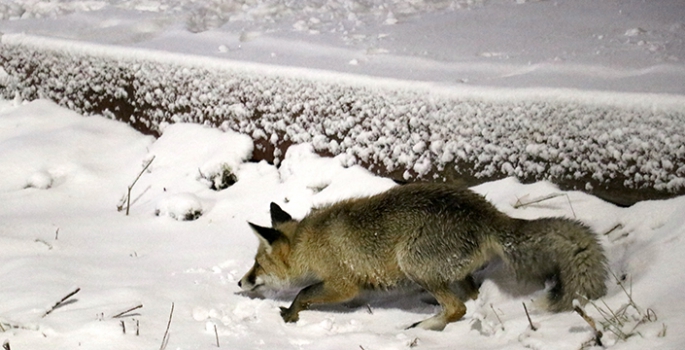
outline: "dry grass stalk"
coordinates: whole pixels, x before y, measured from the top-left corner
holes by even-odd
[[[128,217],[130,210],[131,192],[134,185],[135,185],[142,175],[149,167],[154,160],[156,156],[153,156],[146,164],[144,167],[130,186],[128,186],[128,189],[126,197],[126,214]]]
[[[513,206],[514,210],[519,208],[528,206],[552,199],[558,197],[565,195],[562,193],[554,193],[549,195],[532,200],[528,202],[521,202],[519,198],[517,201]]]
[[[490,304],[490,306],[492,310],[495,315],[501,326],[501,330],[504,331],[505,329],[505,328],[501,319],[499,316],[499,315],[494,308],[493,304]]]
[[[217,347],[220,347],[219,336],[218,337],[218,332],[216,324],[213,325],[213,326],[215,334],[216,343]]]
[[[172,301],[171,309],[168,321],[165,332],[163,337],[161,347],[160,345],[160,350],[164,350],[167,347],[170,335],[169,336],[169,331],[172,320],[175,305]]]
[[[522,302],[524,309],[526,315],[530,326],[533,331],[537,331],[538,328],[534,325],[531,319],[528,311],[525,302]]]
[[[71,292],[56,303],[50,308],[42,315],[43,319],[45,317],[61,306],[69,299],[80,291],[80,288],[76,288],[75,290]]]
[[[628,298],[628,303],[615,310],[602,300],[603,307],[592,301],[588,301],[599,313],[604,320],[599,322],[602,326],[604,330],[613,333],[618,339],[624,341],[633,336],[637,335],[641,335],[636,329],[641,325],[650,322],[656,322],[658,318],[656,313],[653,309],[649,308],[645,310],[638,306],[632,295],[632,282],[627,289],[622,279],[619,279],[611,270],[611,274]],[[658,335],[659,337],[662,333],[665,337],[666,325],[663,323],[663,329]]]
[[[590,326],[593,329],[594,333],[594,343],[599,346],[603,346],[601,339],[603,335],[603,333],[599,330],[598,330],[595,322],[580,306],[576,305],[573,310],[580,315]]]
[[[111,317],[113,318],[117,318],[130,316],[132,315],[125,315],[128,313],[135,310],[142,308],[144,306],[141,304],[138,305],[133,307],[119,313]]]

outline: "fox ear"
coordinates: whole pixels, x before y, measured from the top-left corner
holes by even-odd
[[[273,244],[275,241],[284,236],[280,231],[270,228],[259,226],[249,222],[248,223],[253,230],[260,238],[265,240],[269,245]]]
[[[292,216],[283,210],[276,203],[272,202],[270,205],[270,210],[272,223],[272,227],[275,227],[276,225],[290,221],[293,221]]]

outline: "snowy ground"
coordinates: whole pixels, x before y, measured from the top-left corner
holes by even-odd
[[[46,348],[117,349],[159,348],[174,304],[167,349],[209,349],[217,347],[233,349],[451,349],[457,347],[487,349],[580,349],[592,336],[591,328],[576,313],[550,314],[536,309],[530,300],[540,293],[520,293],[504,275],[495,273],[482,285],[479,300],[469,302],[466,317],[441,333],[403,329],[436,310],[415,295],[372,296],[366,307],[339,306],[304,312],[297,324],[283,324],[277,307],[289,304],[288,294],[261,299],[239,293],[237,282],[249,268],[258,243],[245,222],[268,224],[268,202],[275,201],[299,218],[311,207],[344,198],[378,192],[395,185],[339,158],[318,158],[307,143],[289,150],[279,168],[265,163],[247,163],[253,145],[246,136],[185,124],[168,126],[159,140],[138,134],[126,125],[97,116],[85,118],[45,100],[30,102],[0,100],[0,297],[0,339],[13,349]],[[128,48],[133,47],[248,61],[436,83],[451,86],[480,86],[490,96],[501,88],[545,87],[632,92],[637,104],[648,94],[672,94],[647,101],[666,99],[680,106],[685,89],[685,7],[680,1],[596,0],[558,1],[372,1],[330,0],[313,2],[257,1],[122,0],[118,1],[0,1],[0,32],[33,34]],[[602,340],[613,349],[685,348],[685,305],[680,295],[685,286],[682,269],[685,227],[685,197],[640,203],[621,209],[579,192],[563,192],[546,182],[523,186],[510,178],[474,188],[506,213],[518,217],[565,216],[578,218],[599,233],[614,272],[623,282],[637,307],[625,308],[622,331],[634,336],[623,342],[608,328]],[[618,284],[610,280],[608,295],[597,307],[618,312],[630,299]],[[228,167],[234,171],[239,182],[223,191],[212,190],[217,174]],[[149,163],[132,190],[130,215],[124,215],[126,189]],[[590,305],[586,311],[601,324],[609,318]],[[538,331],[531,331],[521,303],[526,302]],[[516,209],[513,205],[561,193],[548,200]],[[78,292],[47,315],[53,305],[78,288]],[[112,317],[137,305],[143,306],[119,317]]]
[[[248,137],[189,124],[170,125],[159,140],[136,133],[126,125],[96,116],[85,118],[44,100],[23,104],[0,100],[0,177],[0,270],[2,303],[0,341],[8,341],[13,349],[41,348],[130,349],[160,347],[173,302],[174,307],[168,349],[208,349],[216,347],[216,333],[221,347],[233,349],[409,349],[443,349],[455,347],[491,349],[577,349],[592,337],[590,327],[574,313],[551,314],[538,310],[530,301],[537,293],[512,295],[507,278],[496,274],[482,285],[479,300],[469,302],[465,319],[449,326],[443,333],[403,329],[435,311],[435,306],[424,303],[416,295],[372,296],[367,306],[327,308],[304,312],[297,324],[283,324],[277,307],[288,304],[288,294],[262,300],[239,293],[238,280],[250,268],[257,244],[245,221],[268,225],[268,202],[275,201],[299,218],[312,207],[344,198],[379,192],[394,185],[391,181],[374,176],[357,166],[345,168],[339,158],[319,158],[307,143],[290,149],[279,169],[265,163],[245,163],[253,147]],[[504,211],[516,217],[565,216],[578,218],[599,232],[613,271],[624,278],[641,313],[629,307],[624,331],[637,333],[626,341],[620,341],[607,329],[603,341],[615,349],[680,348],[685,342],[681,329],[685,324],[685,306],[678,291],[685,288],[681,266],[685,229],[685,196],[666,201],[642,202],[630,208],[619,208],[577,191],[516,210],[514,205],[561,192],[546,182],[523,186],[510,178],[474,188]],[[225,190],[213,191],[207,179],[226,166],[234,170],[239,182]],[[616,283],[609,282],[609,293],[599,306],[616,310],[630,300]],[[130,215],[118,210],[129,186],[149,161],[153,161],[133,188]],[[51,306],[78,287],[81,291],[44,317]],[[526,302],[538,331],[530,331],[521,302]],[[188,212],[201,215],[194,221],[177,221]],[[591,305],[586,311],[600,322],[603,317]],[[140,304],[144,307],[113,319],[116,314]]]

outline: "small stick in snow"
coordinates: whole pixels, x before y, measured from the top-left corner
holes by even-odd
[[[216,343],[217,347],[220,347],[219,338],[216,324],[213,325],[213,326],[215,334]]]
[[[168,322],[167,325],[160,348],[160,350],[165,350],[169,340],[169,331],[172,320],[174,309],[174,304],[172,301],[172,304]]]
[[[44,318],[45,317],[51,313],[56,309],[61,306],[70,298],[76,294],[80,291],[80,288],[76,288],[76,289],[64,297],[59,301],[56,303],[49,309],[44,313],[42,317]]]
[[[573,215],[574,219],[578,218],[577,217],[574,209],[570,199],[569,195],[565,193],[564,195],[566,196],[568,203]]]
[[[657,337],[661,337],[662,338],[666,336],[667,331],[667,327],[665,323],[662,323],[662,329],[657,335]]]
[[[126,334],[126,328],[125,323],[122,319],[122,321],[120,321],[120,324],[122,328],[123,334]]]
[[[55,240],[58,240],[59,234],[60,229],[58,227],[55,232]]]
[[[48,250],[52,250],[53,248],[53,246],[44,240],[40,239],[36,239],[35,242],[44,244],[45,245],[48,247]]]
[[[370,304],[366,304],[367,310],[369,314],[373,314],[372,308],[371,308]]]
[[[642,315],[642,311],[641,309],[632,298],[632,277],[630,280],[629,290],[626,289],[624,283],[622,282],[626,279],[619,279],[619,278],[612,270],[608,270],[614,278],[616,282],[621,288],[628,298],[629,300],[629,304],[634,307],[637,312],[641,315]]]
[[[528,311],[525,302],[522,302],[525,312],[526,315],[531,328],[533,331],[537,331],[538,328],[535,326],[534,325],[531,319]]]
[[[126,212],[126,216],[130,215],[129,214],[130,207],[131,193],[133,186],[135,185],[142,175],[148,168],[154,160],[156,156],[153,156],[144,167],[133,182],[128,188],[127,199]]]
[[[136,306],[135,306],[117,314],[111,317],[113,318],[117,318],[131,316],[129,315],[125,315],[128,313],[135,310],[142,308],[143,306],[144,305],[140,304]]]
[[[551,199],[564,195],[565,194],[559,193],[555,193],[536,199],[532,200],[528,202],[521,202],[519,199],[513,206],[513,208],[516,209],[545,201]]]
[[[498,314],[494,308],[493,304],[490,304],[492,310],[495,315],[501,326],[502,331],[506,330],[503,324],[503,323]]]
[[[624,227],[623,226],[621,223],[618,223],[602,235],[608,235],[613,232]]]
[[[591,318],[579,305],[575,305],[574,307],[574,311],[580,315],[590,326],[593,329],[594,333],[594,340],[597,345],[601,347],[603,347],[603,346],[601,339],[602,335],[603,337],[603,333],[597,329],[594,319]]]

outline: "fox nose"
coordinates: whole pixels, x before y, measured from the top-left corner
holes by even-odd
[[[239,287],[242,287],[242,281],[239,281],[238,284]]]

